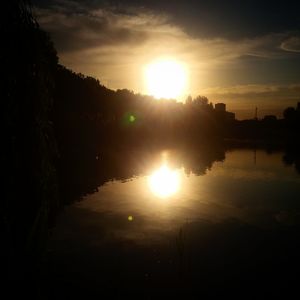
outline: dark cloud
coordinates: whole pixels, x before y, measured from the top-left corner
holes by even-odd
[[[148,36],[146,26],[153,27],[153,19],[157,16],[167,16],[168,23],[179,28],[192,38],[211,39],[221,38],[231,41],[254,39],[267,35],[275,40],[270,40],[262,46],[272,48],[273,54],[276,48],[296,52],[300,49],[298,36],[287,38],[287,32],[298,32],[300,25],[300,19],[297,15],[294,4],[286,1],[284,5],[275,1],[272,6],[256,1],[215,1],[172,1],[140,0],[118,1],[114,0],[106,1],[101,0],[95,1],[89,0],[81,1],[59,0],[50,2],[43,0],[37,4],[37,13],[38,19],[43,28],[50,32],[57,45],[58,51],[66,51],[77,50],[105,45],[140,44],[147,40]],[[256,49],[256,51],[245,54],[257,57],[266,57],[266,49]],[[126,24],[126,18],[136,18],[136,24]],[[277,38],[281,36],[281,42]]]
[[[109,7],[114,9],[117,13],[128,13],[132,7],[142,9],[148,9],[154,11],[154,13],[164,13],[169,15],[173,23],[184,28],[186,32],[195,37],[209,38],[220,37],[230,39],[250,38],[275,32],[292,31],[299,30],[300,26],[299,9],[299,4],[295,1],[288,0],[284,1],[270,1],[247,0],[242,1],[234,0],[227,1],[221,0],[212,0],[208,1],[200,0],[179,0],[175,1],[163,0],[97,0],[88,0],[84,1],[72,1],[71,4],[66,1],[56,1],[64,5],[72,5],[72,9],[78,11],[79,9],[76,4],[84,5],[92,9],[99,7],[105,8]],[[49,6],[50,1],[42,1],[39,5]]]
[[[295,30],[300,28],[300,20],[298,12],[299,6],[295,1],[270,1],[247,0],[242,1],[234,0],[227,1],[221,0],[199,1],[179,0],[175,1],[163,0],[138,0],[122,1],[104,1],[116,7],[126,7],[131,6],[148,8],[160,13],[163,12],[169,14],[177,25],[184,27],[187,32],[193,36],[210,38],[215,37],[220,37],[234,39],[245,37],[249,38],[274,32]]]
[[[106,46],[113,45],[132,44],[136,45],[144,42],[147,38],[147,31],[136,30],[131,26],[126,26],[119,17],[112,12],[104,10],[90,11],[82,9],[77,5],[77,9],[81,11],[79,12],[70,11],[67,6],[56,6],[46,9],[36,7],[36,14],[40,24],[43,28],[49,32],[54,41],[59,52],[66,52],[99,47],[104,45]]]

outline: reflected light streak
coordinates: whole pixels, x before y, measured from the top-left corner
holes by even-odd
[[[172,170],[165,164],[163,164],[159,169],[155,171],[149,176],[148,181],[149,187],[153,194],[161,198],[165,198],[170,196],[174,194],[179,190],[180,186],[180,176],[178,171],[176,170]]]

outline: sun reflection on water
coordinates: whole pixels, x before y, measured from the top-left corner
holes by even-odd
[[[178,170],[172,170],[165,164],[163,164],[160,168],[156,170],[149,176],[148,181],[149,187],[153,194],[161,198],[165,198],[170,196],[174,194],[179,190],[180,186],[180,175]]]

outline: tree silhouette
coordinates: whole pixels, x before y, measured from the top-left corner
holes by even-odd
[[[295,119],[296,117],[296,111],[294,107],[289,107],[285,109],[283,113],[284,119],[290,121]]]
[[[47,34],[41,30],[32,15],[29,1],[17,1],[13,0],[2,3],[1,28],[3,43],[1,50],[1,59],[3,63],[3,73],[5,74],[1,91],[4,96],[2,103],[2,118],[4,133],[2,142],[4,177],[4,199],[1,204],[1,223],[4,233],[4,241],[3,246],[10,272],[9,276],[14,280],[19,279],[28,283],[27,278],[31,278],[31,272],[47,236],[47,231],[51,215],[58,206],[56,173],[54,163],[56,155],[56,145],[50,116],[53,102],[52,94],[54,87],[54,82],[53,78],[58,61],[55,50]]]

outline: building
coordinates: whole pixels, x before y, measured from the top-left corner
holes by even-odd
[[[230,112],[226,112],[226,121],[234,121],[235,119],[235,113]]]
[[[235,113],[229,112],[226,111],[226,104],[222,103],[216,103],[215,106],[215,110],[216,116],[220,121],[231,122],[235,120]]]
[[[216,103],[215,106],[215,110],[218,112],[226,112],[226,104],[222,103]]]

